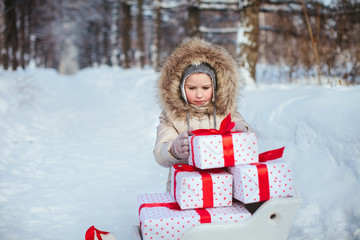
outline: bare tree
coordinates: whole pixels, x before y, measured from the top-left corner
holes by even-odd
[[[125,0],[122,3],[122,16],[123,14],[122,21],[122,61],[122,67],[126,68],[130,68],[131,67],[130,58],[129,53],[130,55],[131,41],[131,13],[130,15],[131,5]]]
[[[239,31],[238,36],[239,37],[238,42],[239,46],[238,55],[239,63],[249,74],[252,79],[256,82],[256,66],[258,59],[258,50],[259,46],[258,42],[259,32],[259,8],[260,6],[259,1],[254,0],[250,0],[243,3],[241,10],[241,15]]]
[[[60,69],[60,65],[64,66],[71,60],[74,66],[79,63],[79,68],[101,64],[112,65],[120,65],[126,69],[135,65],[143,67],[148,62],[158,71],[162,60],[174,46],[185,37],[199,36],[212,42],[222,45],[238,58],[240,66],[247,71],[249,77],[256,80],[256,64],[260,62],[279,68],[280,75],[290,81],[306,74],[312,76],[318,73],[343,79],[350,83],[359,82],[360,68],[360,2],[356,0],[345,0],[333,1],[330,6],[319,0],[250,0],[246,1],[228,0],[224,1],[210,0],[170,0],[166,1],[156,0],[64,0],[60,1],[38,0],[2,0],[0,4],[2,9],[0,17],[1,31],[0,42],[1,52],[0,63],[6,69],[11,68],[16,69],[19,63],[24,69],[31,61],[40,67],[48,67]],[[303,1],[306,11],[302,7]],[[314,53],[315,46],[318,52]],[[65,58],[73,55],[70,59]]]
[[[199,31],[200,25],[200,15],[199,2],[198,0],[196,1],[188,0],[188,8],[187,6],[188,18],[186,24],[186,35],[190,37],[196,37],[194,36],[200,37],[200,29]]]
[[[318,79],[318,83],[320,86],[321,82],[321,75],[320,62],[318,49],[317,44],[317,42],[314,37],[311,25],[307,12],[306,7],[303,1],[302,0],[302,5],[304,13],[306,24],[308,28],[309,34],[313,48],[314,53],[316,61],[315,63],[316,65]]]
[[[27,40],[28,40],[25,28],[26,28],[26,21],[25,19],[28,15],[26,11],[27,10],[27,6],[25,3],[21,3],[19,6],[20,16],[20,25],[19,30],[20,40],[20,64],[23,69],[25,69],[25,67],[27,64],[25,61],[25,54],[27,54],[29,50]]]
[[[112,65],[110,51],[111,53],[111,44],[110,40],[111,30],[111,18],[112,14],[111,10],[113,6],[113,1],[103,0],[103,2],[104,22],[102,27],[103,41],[102,40],[103,46],[103,50],[104,52],[102,57],[103,57],[102,63],[110,66]]]
[[[13,70],[16,70],[18,66],[17,52],[18,50],[18,29],[16,23],[17,19],[16,14],[16,2],[14,1],[8,0],[4,0],[5,10],[5,16],[4,47],[3,59],[4,69],[8,69],[11,63],[11,65]]]
[[[160,71],[160,51],[161,31],[161,0],[156,0],[154,1],[155,7],[154,5],[155,11],[155,16],[153,34],[153,41],[151,50],[152,58],[152,64],[153,68],[157,71]]]
[[[143,0],[138,0],[137,5],[138,5],[137,22],[137,38],[138,56],[141,69],[142,68],[144,68],[145,64],[145,45],[143,21]]]

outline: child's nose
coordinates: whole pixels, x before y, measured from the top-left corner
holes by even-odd
[[[202,96],[202,92],[201,91],[197,91],[196,93],[196,97],[199,98],[203,97]]]

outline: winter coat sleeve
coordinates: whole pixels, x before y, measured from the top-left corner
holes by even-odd
[[[178,163],[187,163],[187,159],[185,160],[179,160],[175,158],[172,154],[170,149],[173,141],[179,134],[175,127],[169,122],[165,114],[163,113],[162,113],[159,118],[160,122],[157,128],[157,137],[153,153],[156,160],[160,165],[166,167],[170,167],[175,164]]]

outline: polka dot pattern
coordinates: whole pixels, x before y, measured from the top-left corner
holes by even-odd
[[[203,182],[201,174],[198,172],[178,172],[176,175],[176,191],[174,191],[174,174],[175,170],[176,169],[172,168],[172,180],[171,193],[173,197],[176,192],[176,199],[181,209],[189,209],[202,208],[204,207],[203,194]],[[224,170],[224,171],[217,173],[208,172],[211,176],[213,193],[212,191],[213,201],[213,207],[232,206],[232,187],[233,179],[232,175]]]
[[[258,179],[258,174],[256,166],[251,164],[239,166],[229,167],[228,170],[233,176],[234,180],[233,191],[234,198],[244,203],[252,203],[260,201],[260,193]],[[289,163],[281,159],[271,161],[265,162],[263,163],[267,165],[269,183],[270,199],[274,198],[287,197],[293,196],[295,193],[294,191],[292,174]]]
[[[164,239],[179,239],[190,229],[200,224],[200,215],[194,210],[174,210],[164,207],[152,207],[150,208],[143,208],[140,213],[141,229],[143,240],[157,239],[155,240]],[[242,222],[249,218],[252,215],[238,202],[234,202],[233,206],[217,208],[208,208],[206,209],[211,216],[211,223],[231,223]],[[138,196],[138,202],[139,206],[144,203],[155,203],[160,201],[173,202],[174,200],[170,193],[159,193],[157,194],[147,194]]]
[[[197,168],[204,169],[220,168],[225,166],[222,136],[220,135],[207,135],[203,136],[199,135],[194,137],[192,141],[191,140],[192,137],[189,137],[190,150],[189,159],[189,165],[196,166]],[[258,162],[258,148],[257,139],[255,133],[232,133],[234,156],[235,161],[235,165],[239,165],[253,163]],[[193,161],[193,156],[194,158],[194,164]],[[190,144],[193,143],[193,146]]]

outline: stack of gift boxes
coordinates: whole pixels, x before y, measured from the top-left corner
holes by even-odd
[[[252,215],[246,208],[246,204],[265,201],[273,198],[294,196],[291,172],[288,162],[281,159],[284,148],[274,150],[259,154],[256,133],[229,132],[233,126],[230,115],[221,124],[220,130],[204,129],[193,131],[194,135],[189,137],[190,154],[188,164],[175,164],[172,168],[172,181],[171,192],[164,193],[146,194],[138,196],[139,215],[141,231],[143,239],[179,239],[192,228],[202,223],[235,223],[244,221]]]

